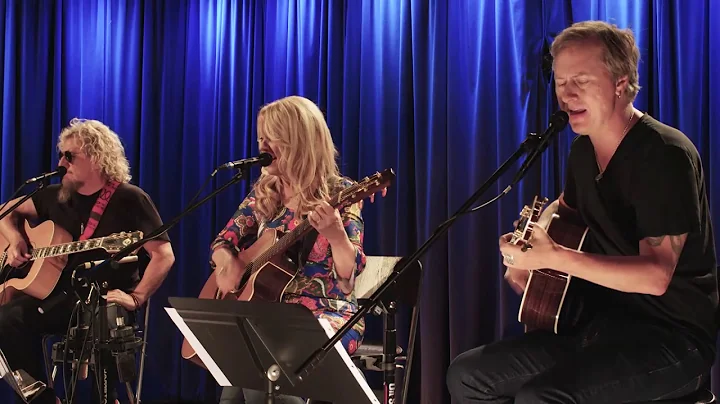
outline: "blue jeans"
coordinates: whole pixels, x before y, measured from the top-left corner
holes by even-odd
[[[520,336],[470,350],[460,355],[451,363],[447,376],[447,384],[454,403],[514,403],[519,404],[538,403],[628,403],[681,397],[697,390],[708,375],[715,353],[700,348],[679,331],[646,323],[630,322],[611,324],[606,318],[595,322],[577,335],[561,336],[548,332],[530,332]]]

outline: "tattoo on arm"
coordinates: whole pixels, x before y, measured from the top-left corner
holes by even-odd
[[[684,243],[682,239],[682,236],[678,236],[677,235],[673,236],[669,236],[672,248],[675,254],[678,256],[680,255],[683,249]]]
[[[676,256],[679,256],[682,251],[684,244],[682,235],[673,235],[669,236],[663,235],[664,236],[653,237],[649,237],[646,239],[648,244],[653,247],[659,247],[667,236],[670,240],[671,247]]]
[[[649,245],[655,247],[660,246],[665,238],[666,237],[664,234],[663,236],[655,237],[649,237],[646,239]]]

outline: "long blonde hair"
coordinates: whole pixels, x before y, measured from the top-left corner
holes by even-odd
[[[298,203],[296,213],[304,214],[315,208],[322,201],[327,201],[332,195],[334,184],[339,183],[340,175],[336,160],[338,153],[331,136],[330,131],[320,110],[311,100],[298,96],[289,96],[270,103],[262,107],[258,114],[257,125],[258,137],[270,139],[279,146],[280,156],[276,163],[281,174],[292,189]],[[256,200],[255,205],[256,212],[261,219],[269,220],[277,214],[282,206],[281,182],[278,176],[270,175],[264,170],[254,186]]]
[[[111,130],[108,126],[97,120],[87,120],[74,118],[70,123],[69,126],[63,129],[59,136],[58,146],[66,140],[70,138],[74,138],[83,152],[99,167],[103,176],[109,180],[113,180],[123,183],[128,183],[131,179],[129,163],[125,155],[124,148],[117,134]]]

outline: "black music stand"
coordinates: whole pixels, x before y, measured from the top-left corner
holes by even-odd
[[[172,307],[165,309],[220,386],[233,386],[306,398],[346,404],[381,404],[342,345],[338,343],[321,364],[310,374],[301,380],[294,373],[301,363],[334,334],[328,323],[315,318],[310,310],[298,304],[170,297],[169,302]]]
[[[40,381],[36,381],[23,370],[13,371],[10,367],[3,352],[0,350],[0,378],[6,381],[17,394],[25,403],[29,403],[42,393],[46,388],[46,384]]]

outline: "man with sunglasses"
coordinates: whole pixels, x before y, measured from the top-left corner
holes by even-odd
[[[25,219],[33,224],[49,220],[72,235],[73,240],[84,240],[107,236],[115,233],[141,231],[146,235],[162,225],[161,219],[152,201],[142,189],[130,184],[129,164],[118,136],[100,121],[75,119],[61,132],[58,143],[59,165],[68,169],[60,184],[47,186],[0,222],[0,234],[8,243],[6,265],[16,268],[28,263],[31,257],[26,237],[21,231]],[[42,360],[40,338],[47,334],[66,334],[77,298],[72,291],[69,273],[81,263],[108,258],[105,250],[91,250],[70,255],[63,276],[52,294],[42,301],[23,294],[7,302],[0,302],[0,346],[13,370],[23,369],[36,380],[44,380],[46,376]],[[138,253],[139,262],[148,262],[141,280],[139,276],[139,264],[126,264],[102,277],[108,283],[107,302],[117,304],[132,312],[143,305],[164,281],[174,261],[174,254],[166,234],[146,243]],[[53,391],[48,388],[33,404],[55,403],[57,399]],[[113,373],[115,369],[111,363],[109,370]],[[110,382],[109,390],[114,391]]]

